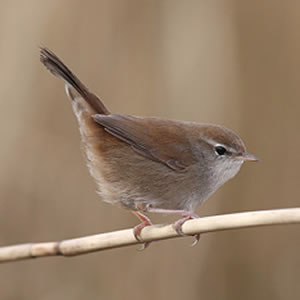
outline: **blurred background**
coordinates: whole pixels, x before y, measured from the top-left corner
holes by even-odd
[[[146,1],[142,0],[60,1],[47,0],[9,1],[2,0],[0,14],[0,135],[1,141],[0,164],[0,245],[57,240],[133,227],[139,221],[129,212],[102,202],[95,192],[95,185],[89,175],[82,156],[77,125],[61,81],[53,77],[39,62],[39,45],[47,46],[59,55],[92,91],[96,92],[113,112],[217,123],[232,129],[242,137],[250,152],[261,158],[261,163],[244,165],[238,176],[223,187],[197,211],[201,216],[255,210],[294,207],[299,206],[300,119],[300,2],[274,0],[232,1],[182,1],[178,0]],[[290,225],[203,234],[199,246],[191,248],[192,238],[155,242],[146,251],[138,252],[135,246],[70,258],[55,257],[0,265],[0,299],[7,299],[153,299],[298,299],[300,292],[300,252],[299,226]],[[152,216],[156,223],[170,223],[175,218]]]

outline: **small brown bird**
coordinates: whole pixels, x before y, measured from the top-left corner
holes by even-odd
[[[134,212],[142,223],[134,227],[134,235],[140,242],[140,232],[144,227],[153,224],[143,212],[166,213],[178,214],[182,217],[174,223],[174,228],[179,234],[183,234],[181,228],[183,223],[190,218],[196,218],[195,209],[222,185],[231,178],[236,175],[244,161],[257,161],[256,157],[246,152],[245,145],[236,134],[222,126],[185,121],[180,121],[151,117],[140,117],[128,115],[111,114],[100,99],[87,88],[53,52],[46,48],[41,48],[40,57],[42,63],[56,76],[64,80],[67,94],[72,101],[73,109],[78,121],[83,144],[85,149],[89,170],[98,185],[99,194],[104,201],[122,206]]]

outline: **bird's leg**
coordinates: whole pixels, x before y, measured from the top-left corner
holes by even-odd
[[[134,231],[134,235],[137,240],[141,242],[141,239],[140,234],[142,230],[144,227],[153,225],[150,219],[146,216],[140,212],[136,211],[133,211],[134,214],[138,217],[141,222],[141,223],[135,226],[133,230]]]
[[[147,212],[160,213],[173,214],[177,214],[181,215],[181,218],[174,223],[173,226],[173,227],[178,234],[182,236],[186,236],[186,234],[184,234],[182,230],[182,226],[187,220],[192,219],[199,218],[199,216],[193,212],[192,211],[180,210],[165,209],[155,208],[148,206],[147,208]],[[194,234],[195,240],[192,245],[192,246],[196,245],[199,241],[200,237],[200,234],[196,234],[195,236]]]
[[[136,225],[133,229],[133,233],[137,241],[142,242],[143,242],[140,235],[143,228],[144,228],[147,226],[151,226],[152,224],[151,220],[146,216],[140,212],[138,211],[133,211],[134,214],[138,217],[141,222],[140,224]],[[144,242],[142,248],[139,250],[143,250],[146,248],[150,245],[150,242]]]

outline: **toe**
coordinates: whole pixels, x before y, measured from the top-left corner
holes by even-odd
[[[175,222],[173,225],[174,230],[176,231],[178,235],[182,236],[186,236],[187,235],[183,233],[182,229],[182,225],[189,219],[191,218],[189,217],[185,216]]]
[[[191,245],[192,247],[197,245],[200,239],[200,234],[196,234],[195,236],[194,234],[194,240],[192,244]]]
[[[138,251],[142,251],[149,247],[149,244],[150,246],[151,242],[144,242],[144,244],[143,242],[141,246],[138,250],[137,248]]]

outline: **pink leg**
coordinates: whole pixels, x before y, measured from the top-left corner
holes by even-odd
[[[147,207],[147,212],[159,213],[178,214],[182,216],[182,217],[173,224],[173,226],[175,230],[179,235],[184,236],[186,236],[185,235],[182,230],[182,226],[186,221],[190,219],[194,219],[199,217],[198,215],[191,211],[179,210],[175,210],[163,209],[157,208]],[[192,245],[192,246],[196,245],[199,241],[200,237],[200,234],[196,234],[195,236],[194,234],[195,240]]]
[[[133,211],[134,214],[139,218],[142,223],[139,224],[134,227],[133,232],[135,237],[137,241],[142,242],[140,235],[143,228],[144,228],[147,226],[151,226],[152,224],[151,220],[148,217],[141,213],[137,211]],[[141,250],[143,250],[146,248],[150,245],[150,242],[144,242],[142,247]]]

